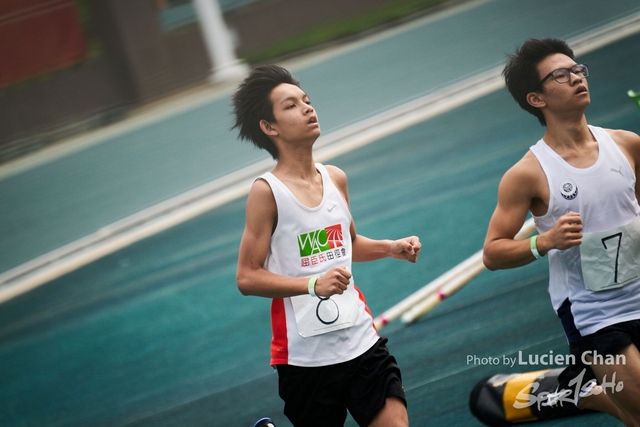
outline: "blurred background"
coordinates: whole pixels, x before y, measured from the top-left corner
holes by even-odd
[[[245,195],[254,177],[274,166],[267,154],[237,140],[232,125],[230,98],[236,85],[255,64],[274,62],[291,69],[311,98],[324,131],[316,146],[317,159],[341,167],[349,177],[351,207],[359,232],[373,238],[396,238],[417,234],[425,247],[417,265],[388,260],[354,265],[354,276],[376,316],[481,250],[501,175],[544,133],[535,118],[520,110],[503,88],[500,74],[506,54],[528,38],[552,36],[568,40],[580,61],[589,64],[591,100],[587,116],[591,124],[640,132],[640,111],[626,93],[640,90],[640,5],[637,0],[536,0],[431,0],[7,0],[0,2],[0,427],[118,426],[250,426],[260,417],[271,416],[279,427],[288,426],[277,391],[277,377],[268,366],[270,331],[268,299],[242,297],[235,286],[237,251],[244,223]],[[381,331],[402,367],[412,426],[481,426],[468,409],[469,392],[480,379],[500,373],[519,373],[556,366],[514,366],[468,363],[469,357],[497,358],[567,352],[566,340],[548,299],[546,259],[520,269],[483,273],[411,326],[395,321]],[[613,418],[597,414],[548,422],[548,426],[620,426]]]
[[[123,119],[135,109],[187,89],[210,83],[215,64],[206,44],[207,37],[202,28],[219,26],[220,22],[211,20],[211,15],[198,10],[196,2],[214,5],[230,38],[222,42],[222,49],[232,49],[235,55],[251,65],[287,57],[359,34],[431,10],[445,0],[329,0],[320,2],[289,0],[222,0],[218,1],[164,0],[133,1],[121,0],[6,0],[0,6],[0,162],[6,162],[70,136]]]

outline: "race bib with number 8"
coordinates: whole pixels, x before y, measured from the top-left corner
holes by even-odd
[[[313,297],[309,295],[302,295],[291,297],[291,301],[295,316],[299,334],[303,337],[307,337],[324,334],[330,332],[351,327],[355,324],[359,315],[358,306],[359,296],[351,282],[346,291],[341,295],[334,295],[330,297]]]

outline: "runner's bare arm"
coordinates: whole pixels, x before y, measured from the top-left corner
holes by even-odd
[[[538,215],[546,214],[546,207],[548,200],[547,182],[543,172],[533,154],[529,151],[523,158],[504,174],[499,186],[497,206],[490,221],[483,249],[483,261],[486,267],[491,270],[514,268],[525,265],[535,260],[530,247],[530,240],[514,240],[515,236],[524,223],[527,213],[531,210],[538,211],[545,210]],[[558,219],[551,229],[537,237],[537,248],[539,253],[544,256],[551,249],[566,249],[581,243],[582,233],[582,225],[579,213],[569,212]]]
[[[632,132],[624,130],[615,130],[607,129],[607,131],[612,138],[619,146],[629,161],[630,164],[635,173],[636,180],[635,189],[637,199],[640,200],[640,183],[637,177],[639,176],[640,168],[640,136]]]
[[[513,239],[524,223],[531,204],[531,194],[525,194],[517,190],[521,184],[522,178],[518,169],[519,163],[505,173],[499,185],[498,194],[498,202],[490,221],[487,232],[483,249],[483,261],[486,267],[491,270],[513,268],[528,264],[535,259],[531,253],[528,241],[517,241]]]
[[[354,262],[365,262],[390,257],[415,263],[417,261],[421,246],[418,236],[412,236],[396,240],[376,240],[357,234],[354,220],[352,219],[350,227],[350,231],[352,238],[352,253]],[[327,165],[326,168],[332,180],[342,195],[348,207],[349,205],[349,198],[347,178],[346,174],[340,169],[334,166]]]

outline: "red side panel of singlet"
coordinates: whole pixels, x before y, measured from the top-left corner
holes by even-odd
[[[271,367],[280,364],[288,364],[288,359],[289,355],[285,308],[284,305],[284,300],[281,298],[272,299],[271,313],[272,327],[273,338],[272,336],[271,351]]]

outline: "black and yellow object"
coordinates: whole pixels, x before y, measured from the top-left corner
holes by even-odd
[[[558,377],[564,368],[558,368],[524,373],[506,374],[499,374],[485,378],[477,383],[471,393],[469,402],[471,411],[481,422],[491,427],[507,426],[520,423],[564,417],[577,415],[590,412],[579,409],[573,398],[573,393],[568,393],[558,389]]]

